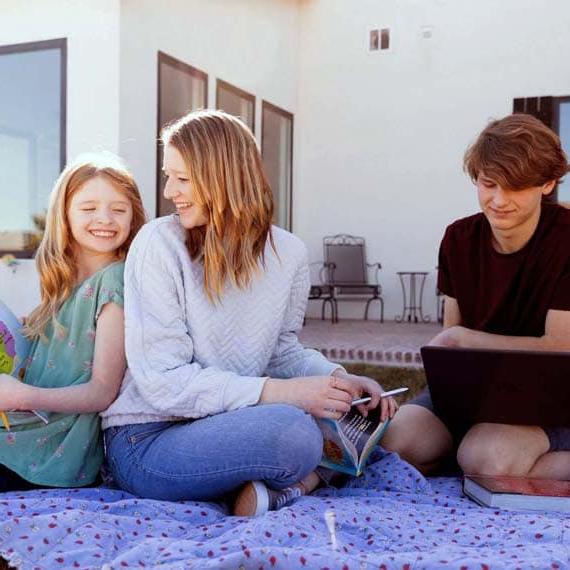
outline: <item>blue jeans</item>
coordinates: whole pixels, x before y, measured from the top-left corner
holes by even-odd
[[[213,500],[231,492],[249,480],[263,480],[270,488],[281,489],[300,481],[317,467],[321,459],[323,444],[322,434],[312,416],[293,406],[277,404],[248,407],[195,420],[176,422],[160,422],[112,427],[104,431],[109,467],[118,486],[129,492],[143,497],[164,500]]]

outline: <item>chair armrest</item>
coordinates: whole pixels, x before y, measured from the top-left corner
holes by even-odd
[[[381,268],[382,268],[381,263],[377,262],[375,263],[366,263],[367,267],[370,269],[375,268],[375,282],[378,286],[379,284],[379,272]]]
[[[310,283],[313,285],[325,285],[332,281],[332,272],[336,266],[334,263],[327,262],[321,261],[318,261],[309,263],[309,267],[319,266],[320,268],[318,272],[319,282],[317,283]],[[329,281],[329,277],[331,278]]]

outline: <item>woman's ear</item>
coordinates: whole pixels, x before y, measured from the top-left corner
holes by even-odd
[[[556,185],[557,181],[553,180],[543,184],[542,189],[542,195],[546,196],[550,194],[553,190]]]

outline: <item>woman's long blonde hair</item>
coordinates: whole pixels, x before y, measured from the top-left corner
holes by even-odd
[[[145,221],[145,214],[138,188],[134,179],[117,157],[106,153],[79,157],[76,161],[65,168],[54,185],[46,217],[45,231],[35,257],[40,280],[41,303],[28,317],[24,331],[27,336],[32,338],[42,334],[46,326],[72,292],[76,284],[77,272],[73,249],[74,241],[71,232],[67,214],[70,201],[74,194],[88,181],[97,177],[105,179],[128,198],[132,206],[133,214],[129,236],[125,242],[117,251],[117,260],[125,257],[132,240]]]
[[[170,145],[181,154],[187,169],[194,202],[203,208],[207,217],[207,225],[188,230],[187,245],[192,260],[202,258],[204,267],[204,289],[210,301],[220,300],[224,286],[228,280],[233,285],[243,289],[249,285],[254,275],[264,263],[264,251],[268,238],[275,251],[271,230],[273,211],[273,195],[262,166],[262,160],[253,134],[241,120],[222,111],[207,110],[191,112],[162,131],[162,141],[165,146]]]

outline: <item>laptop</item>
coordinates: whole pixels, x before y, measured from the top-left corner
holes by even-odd
[[[425,346],[421,350],[426,376],[435,412],[452,431],[467,429],[474,424],[484,422],[520,425],[537,425],[543,427],[570,427],[570,353],[436,347]]]

